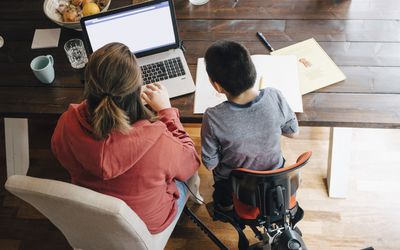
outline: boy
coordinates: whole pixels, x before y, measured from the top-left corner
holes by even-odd
[[[201,132],[202,146],[202,162],[208,169],[213,171],[214,187],[213,197],[214,201],[214,209],[224,212],[232,211],[232,190],[229,176],[232,169],[241,167],[259,170],[268,170],[283,167],[284,161],[281,150],[280,140],[281,134],[291,138],[298,134],[298,123],[295,115],[279,90],[268,88],[261,90],[254,88],[256,77],[256,70],[247,49],[239,43],[224,40],[216,42],[209,47],[205,55],[206,70],[212,85],[219,93],[225,94],[228,100],[214,107],[207,109],[204,115]]]

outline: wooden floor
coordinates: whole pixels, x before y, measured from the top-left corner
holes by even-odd
[[[305,217],[299,224],[309,249],[338,249],[342,250],[359,249],[372,246],[376,249],[395,250],[399,249],[400,241],[398,234],[400,230],[400,201],[396,196],[400,187],[399,155],[400,149],[400,130],[392,130],[354,129],[350,176],[349,198],[345,199],[331,199],[327,197],[324,179],[326,175],[329,128],[314,128],[302,127],[300,137],[296,139],[283,139],[283,150],[288,161],[294,161],[299,153],[309,149],[313,150],[313,157],[302,173],[302,183],[298,195],[299,202],[305,211]],[[1,186],[0,193],[0,249],[5,250],[28,249],[71,249],[62,234],[47,220],[33,208],[4,191],[5,172],[3,123],[0,123],[1,156],[0,171]],[[68,181],[68,175],[58,164],[49,151],[48,144],[55,121],[30,120],[30,131],[31,164],[29,175]],[[213,244],[187,217],[183,215],[165,249],[217,249]],[[235,232],[229,225],[211,220],[204,206],[190,205],[203,222],[231,249],[235,249],[237,237]],[[201,181],[201,192],[207,202],[211,201],[212,183],[211,175],[203,166],[200,170]],[[190,125],[187,129],[198,146],[200,145],[198,127]],[[253,239],[252,234],[248,231],[248,236]]]

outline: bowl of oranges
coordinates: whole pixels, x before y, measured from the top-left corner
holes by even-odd
[[[45,0],[43,7],[45,15],[51,20],[61,26],[70,29],[81,30],[80,19],[84,16],[92,15],[97,13],[106,11],[109,7],[111,0]]]

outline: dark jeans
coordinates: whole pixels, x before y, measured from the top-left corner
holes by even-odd
[[[229,206],[233,204],[232,197],[232,192],[233,192],[231,183],[229,179],[225,179],[217,180],[216,181],[214,177],[214,186],[213,184],[214,190],[213,194],[214,206],[218,204],[219,204],[224,207],[225,207]]]

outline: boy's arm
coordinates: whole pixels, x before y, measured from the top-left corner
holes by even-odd
[[[290,138],[294,138],[298,136],[299,132],[299,130],[297,118],[294,112],[292,112],[283,117],[287,117],[286,118],[282,127],[281,126],[282,135],[287,137]],[[289,108],[290,110],[290,107]]]
[[[296,116],[295,114],[290,107],[287,101],[281,93],[280,91],[277,91],[280,110],[281,110],[282,120],[281,128],[282,134],[282,135],[287,137],[292,138],[296,137],[299,133],[298,121]]]
[[[298,131],[294,133],[286,134],[282,133],[283,136],[290,138],[295,138],[299,135],[299,131]]]
[[[218,166],[219,162],[219,145],[218,141],[215,136],[213,131],[211,121],[208,116],[207,112],[204,113],[201,131],[201,146],[202,144],[201,155],[203,164],[207,167],[207,169],[211,170]]]

